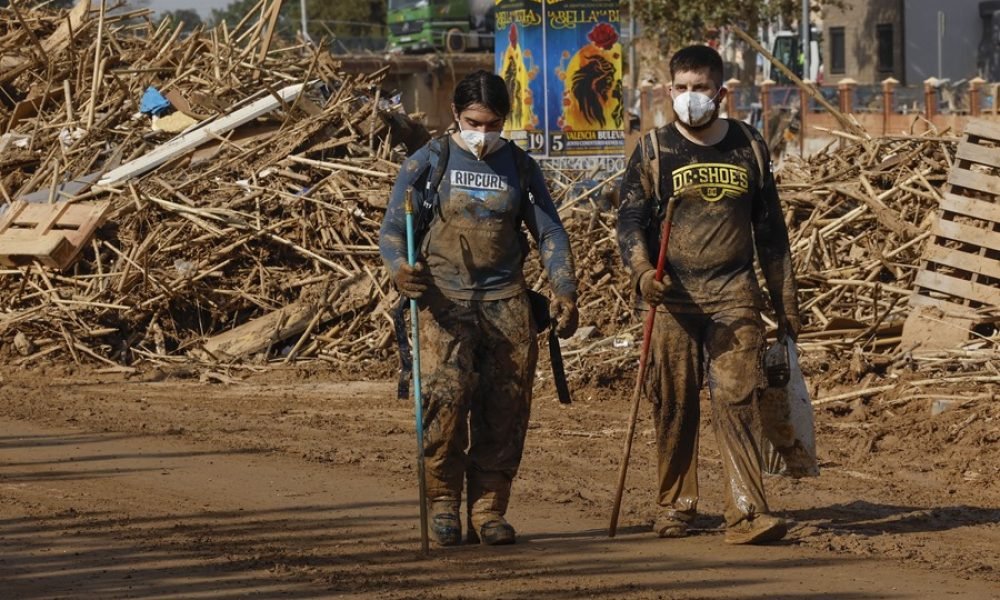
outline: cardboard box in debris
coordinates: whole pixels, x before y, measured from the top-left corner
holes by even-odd
[[[387,196],[403,156],[430,137],[380,85],[384,72],[347,77],[323,48],[280,39],[270,33],[269,17],[279,3],[266,3],[232,31],[223,26],[186,35],[168,21],[153,25],[146,10],[103,14],[84,0],[70,11],[18,8],[0,12],[0,211],[0,350],[21,365],[47,358],[119,366],[141,361],[281,362],[313,358],[344,364],[391,358],[395,347],[388,311],[395,295],[378,258],[377,233]],[[967,352],[996,351],[1000,230],[1000,126],[976,121],[962,138],[931,130],[921,135],[872,136],[844,133],[839,143],[805,160],[786,158],[779,172],[806,324],[800,346],[859,355],[859,370],[893,360],[943,339]],[[625,369],[634,359],[631,297],[614,242],[614,211],[600,194],[609,182],[594,186],[583,172],[551,172],[551,187],[572,240],[580,273],[583,323],[593,327],[590,339],[576,338],[565,349],[570,377],[591,365]],[[529,283],[544,289],[544,276],[533,258],[528,264]],[[917,329],[904,324],[918,306],[926,317]]]

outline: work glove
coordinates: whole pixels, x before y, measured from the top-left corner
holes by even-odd
[[[656,281],[655,276],[655,269],[651,268],[643,272],[639,278],[639,290],[644,300],[651,306],[662,304],[669,289],[669,284],[665,281]]]
[[[423,263],[418,262],[414,265],[405,264],[401,265],[394,278],[395,284],[400,293],[409,298],[414,299],[419,299],[428,288],[430,284],[431,279],[426,267]]]
[[[578,308],[574,299],[566,296],[558,296],[551,302],[551,313],[554,320],[557,334],[560,338],[566,339],[572,336],[578,328],[579,316]]]
[[[802,326],[800,316],[797,313],[793,314],[779,314],[777,317],[777,339],[782,341],[786,336],[796,341]]]

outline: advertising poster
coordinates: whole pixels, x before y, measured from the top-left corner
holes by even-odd
[[[535,155],[547,154],[545,129],[546,120],[544,99],[546,95],[544,36],[544,6],[541,0],[496,0],[495,72],[504,79],[511,99],[511,111],[505,124],[504,135]]]
[[[623,58],[618,0],[545,0],[545,48],[548,74],[547,113],[548,155],[552,157],[571,157],[623,152],[625,111],[622,80]]]

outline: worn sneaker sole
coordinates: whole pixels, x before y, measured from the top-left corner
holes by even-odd
[[[752,530],[744,532],[727,531],[725,535],[725,542],[729,544],[739,545],[752,544],[763,544],[777,541],[782,539],[787,533],[787,524],[784,522],[777,522],[769,526],[756,530]]]

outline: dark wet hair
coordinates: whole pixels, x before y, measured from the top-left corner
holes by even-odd
[[[493,112],[499,117],[506,118],[511,109],[511,102],[505,82],[501,77],[485,70],[478,70],[463,78],[455,88],[453,99],[456,112],[460,113],[474,105],[481,105]]]
[[[724,67],[722,58],[716,50],[706,45],[692,45],[677,51],[670,60],[669,67],[671,78],[675,77],[678,72],[687,71],[697,71],[707,69],[717,88],[723,87]]]

